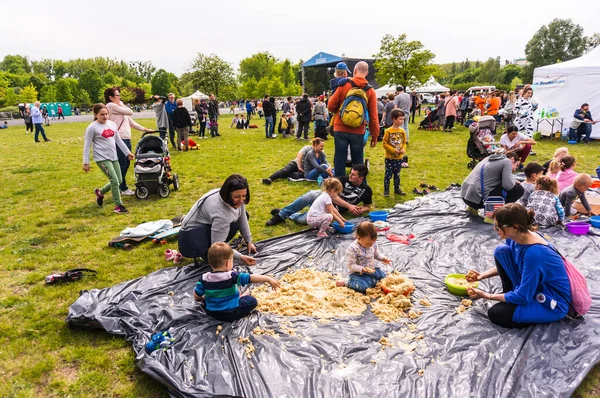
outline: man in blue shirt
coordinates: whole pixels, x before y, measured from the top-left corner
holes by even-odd
[[[165,109],[167,113],[168,117],[169,129],[169,136],[173,149],[177,148],[175,140],[175,131],[172,119],[174,110],[178,107],[175,101],[175,95],[172,93],[168,93],[168,100],[165,104]]]
[[[580,107],[582,108],[576,110],[573,116],[574,118],[570,126],[569,136],[574,139],[575,135],[577,136],[577,141],[581,142],[583,140],[587,143],[590,138],[592,130],[592,125],[598,122],[593,120],[591,113],[589,110],[589,104],[585,103]],[[585,136],[585,138],[581,137]]]

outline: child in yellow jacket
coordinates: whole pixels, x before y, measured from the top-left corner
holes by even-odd
[[[407,140],[406,133],[401,127],[403,123],[405,116],[404,112],[399,109],[394,109],[391,114],[392,118],[392,126],[385,130],[383,141],[383,146],[385,150],[385,165],[384,188],[384,196],[389,197],[389,191],[390,181],[393,175],[394,181],[394,195],[405,195],[400,186],[400,172],[403,155],[406,153],[406,142]]]

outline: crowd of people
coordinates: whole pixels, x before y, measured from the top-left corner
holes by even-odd
[[[389,196],[392,179],[394,195],[404,195],[400,185],[400,173],[409,141],[408,120],[419,104],[418,95],[406,93],[401,85],[381,102],[367,82],[368,64],[359,61],[351,74],[344,63],[337,64],[329,97],[317,97],[314,102],[305,94],[295,102],[291,97],[279,105],[267,94],[261,102],[245,101],[246,114],[236,114],[230,127],[248,129],[253,117],[265,118],[265,138],[275,138],[274,129],[278,106],[283,112],[279,128],[283,136],[296,134],[296,138],[307,140],[311,121],[328,129],[324,138],[318,137],[315,127],[315,138],[281,169],[262,180],[269,185],[280,179],[320,181],[321,189],[310,190],[281,208],[273,208],[267,226],[279,225],[289,219],[315,228],[318,237],[326,238],[332,233],[331,222],[336,221],[342,226],[351,217],[361,216],[370,211],[373,204],[373,192],[366,180],[370,170],[364,163],[364,147],[369,136],[371,147],[382,139],[385,156],[384,196]],[[494,251],[496,266],[485,272],[469,271],[468,280],[475,281],[499,275],[502,281],[502,293],[490,293],[477,289],[468,290],[471,297],[500,301],[489,310],[490,321],[505,327],[519,327],[558,320],[566,316],[569,306],[568,279],[556,250],[534,229],[560,223],[576,215],[572,205],[578,197],[587,215],[595,215],[584,195],[593,182],[589,175],[575,172],[575,158],[563,147],[544,166],[531,161],[524,167],[525,181],[521,183],[512,175],[525,160],[535,142],[515,117],[500,140],[501,148],[480,162],[462,183],[461,196],[470,214],[477,216],[489,197],[501,197],[507,203],[483,221],[493,224],[501,239],[507,240]],[[250,255],[257,251],[252,239],[246,208],[251,199],[249,183],[243,176],[234,173],[217,189],[207,192],[191,208],[183,220],[179,237],[179,251],[187,258],[202,259],[212,267],[212,272],[202,275],[193,296],[205,306],[207,314],[224,321],[233,321],[246,315],[256,307],[256,300],[249,296],[240,296],[236,286],[267,282],[276,289],[279,285],[273,278],[232,271],[234,258],[252,267],[257,261]],[[131,158],[131,128],[150,131],[131,120],[132,111],[121,103],[118,88],[105,91],[106,104],[94,105],[95,120],[85,132],[83,170],[90,171],[90,148],[97,164],[109,180],[105,186],[95,189],[96,203],[102,207],[105,194],[111,190],[117,214],[126,212],[120,195],[129,194],[125,179]],[[363,293],[384,277],[386,273],[376,266],[376,261],[391,262],[378,250],[376,229],[372,223],[364,222],[357,227],[356,239],[346,252],[349,279],[337,283]],[[174,149],[186,150],[189,130],[194,124],[182,101],[170,96],[153,96],[158,129],[163,139],[169,139]],[[497,113],[503,108],[501,97],[493,93],[471,98],[467,93],[462,97],[454,90],[439,98],[438,104],[445,103],[443,128],[450,132],[466,98],[484,114]],[[207,126],[212,137],[218,137],[219,105],[212,94],[208,100],[193,101],[202,137]],[[226,245],[240,231],[249,254],[242,254]],[[530,100],[529,88],[525,87],[515,98],[515,109],[523,109],[525,102]],[[324,149],[324,141],[330,133],[334,141],[333,165],[328,161]],[[550,306],[536,299],[533,294],[542,293],[555,303]],[[538,279],[524,278],[527,272],[538,273]],[[592,119],[582,106],[581,117]],[[531,247],[524,256],[516,255]],[[349,162],[350,174],[345,176]]]

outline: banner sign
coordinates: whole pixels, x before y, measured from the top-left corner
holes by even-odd
[[[567,79],[567,75],[561,75],[557,76],[549,77],[550,76],[542,77],[536,77],[532,85],[534,89],[548,88],[552,88],[566,85]]]

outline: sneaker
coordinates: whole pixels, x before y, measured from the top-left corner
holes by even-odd
[[[263,178],[262,181],[263,184],[270,185],[272,182],[273,181],[269,178]]]
[[[467,206],[466,209],[467,212],[472,215],[478,217],[479,215],[478,210],[470,206]]]
[[[384,190],[383,196],[385,197],[389,197],[389,190]]]
[[[94,193],[95,191],[96,199],[96,203],[101,207],[103,206],[103,202],[104,196],[99,188],[95,188]]]
[[[405,162],[402,162],[401,164],[401,168],[409,168],[409,164]]]
[[[394,194],[396,195],[405,196],[406,194],[405,192],[400,189],[398,190],[394,190]]]
[[[307,180],[303,178],[296,178],[288,177],[288,181],[294,182],[298,182],[305,181]]]
[[[173,259],[173,262],[176,264],[181,264],[184,258],[181,253],[176,253]]]
[[[412,192],[418,195],[422,195],[423,193],[424,192],[418,189],[419,188],[414,188]]]
[[[121,195],[124,196],[134,196],[135,194],[135,192],[130,189],[128,189],[124,191],[121,191]]]
[[[285,220],[277,214],[272,216],[272,218],[266,222],[266,226],[274,226],[285,222]]]
[[[178,253],[178,251],[177,250],[173,250],[167,249],[165,253],[165,260],[168,261],[172,261]]]
[[[272,210],[271,208],[270,214],[273,216],[278,215],[280,213],[281,209],[277,208],[273,208]]]
[[[325,232],[318,232],[317,235],[317,237],[324,238],[328,237],[329,235]]]
[[[115,213],[124,214],[128,213],[129,211],[122,205],[117,205],[116,207],[115,205],[114,211]]]

